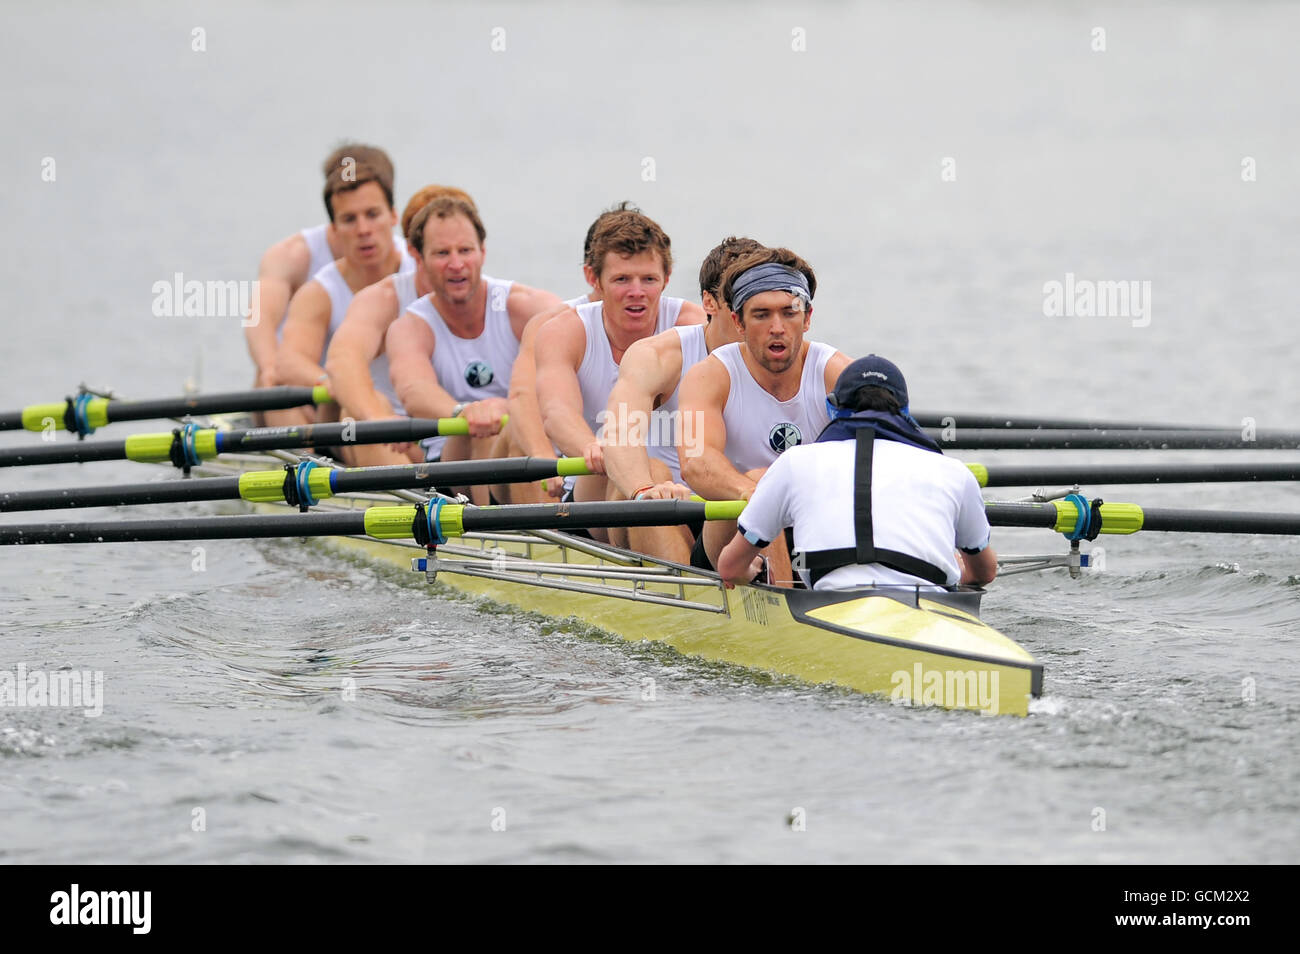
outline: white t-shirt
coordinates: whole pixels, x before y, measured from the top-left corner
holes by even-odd
[[[907,554],[946,570],[949,585],[961,580],[954,549],[984,549],[990,543],[990,528],[976,478],[961,461],[890,440],[876,439],[872,450],[872,517],[874,546]],[[758,484],[739,521],[742,531],[754,533],[763,540],[774,540],[787,526],[792,527],[796,552],[849,548],[856,546],[853,514],[856,443],[852,439],[793,446],[775,460]],[[879,564],[846,566],[821,576],[815,590],[843,589],[875,583],[931,586],[928,582]]]

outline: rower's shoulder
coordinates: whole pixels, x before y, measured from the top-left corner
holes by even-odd
[[[300,284],[311,277],[308,273],[311,260],[311,250],[302,234],[297,231],[269,246],[264,252],[260,262],[259,273],[265,276],[297,278]]]
[[[539,313],[534,319],[537,323],[538,343],[543,345],[564,343],[571,341],[582,341],[585,347],[586,329],[576,309],[560,302],[560,307],[552,311]]]
[[[684,300],[674,325],[679,327],[705,324],[708,316],[699,304]]]
[[[852,360],[848,355],[830,345],[820,342],[815,342],[823,349],[829,350],[830,354],[827,357],[823,375],[823,383],[828,394],[833,390],[841,373],[845,370]]]
[[[527,322],[543,311],[565,305],[554,293],[517,282],[511,282],[507,300],[507,309],[512,317]]]
[[[398,292],[395,283],[396,276],[389,275],[370,285],[364,287],[357,291],[348,307],[345,321],[365,321],[383,317],[390,321],[400,316]]]
[[[322,311],[328,313],[332,305],[328,290],[322,282],[312,277],[300,286],[294,293],[290,301],[289,310],[290,317],[296,312],[300,314],[315,311]]]
[[[666,331],[633,342],[625,352],[619,366],[621,374],[624,369],[635,368],[640,372],[649,371],[658,372],[657,376],[665,379],[680,376],[682,355],[681,338],[673,327]]]
[[[694,397],[725,396],[730,388],[730,373],[716,350],[703,360],[695,363],[682,375],[681,384],[683,399],[688,393]]]

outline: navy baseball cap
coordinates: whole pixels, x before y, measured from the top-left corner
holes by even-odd
[[[859,410],[854,404],[856,393],[864,387],[879,387],[893,394],[903,408],[908,408],[909,402],[906,380],[898,367],[887,359],[873,354],[852,361],[838,377],[834,390],[827,399],[831,406],[845,410]]]

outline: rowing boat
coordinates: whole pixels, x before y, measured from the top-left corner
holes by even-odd
[[[321,536],[338,546],[402,568],[412,564],[429,579],[504,604],[564,619],[575,618],[628,640],[652,640],[691,656],[887,697],[896,702],[1025,715],[1042,686],[1042,668],[1025,650],[978,618],[982,591],[968,588],[869,587],[824,593],[754,584],[727,590],[717,575],[558,532],[580,526],[640,526],[737,517],[744,501],[632,501],[478,509],[413,491],[439,483],[496,483],[586,473],[583,460],[530,458],[346,470],[285,452],[327,440],[349,444],[413,439],[416,430],[465,433],[463,419],[390,421],[298,428],[232,429],[240,420],[226,417],[205,428],[187,418],[171,433],[139,435],[123,441],[0,449],[0,466],[117,459],[172,463],[183,470],[231,479],[0,492],[0,512],[232,499],[269,513],[232,517],[73,523],[64,521],[0,525],[0,545]],[[992,526],[1048,528],[1067,538],[1069,553],[1000,558],[1000,575],[1064,567],[1076,578],[1093,560],[1079,545],[1100,535],[1152,532],[1300,534],[1300,514],[1151,508],[1084,497],[1079,481],[1122,482],[1295,480],[1295,464],[1257,461],[1235,464],[1013,466],[968,464],[982,486],[1024,486],[1027,482],[1056,481],[1074,486],[1010,501],[984,501]],[[0,414],[0,429],[54,428],[61,413],[66,429],[81,436],[107,421],[205,407],[214,415],[303,396],[224,393],[204,400],[125,402],[85,389],[75,398]],[[1234,447],[1221,431],[1182,431],[1177,446]],[[1089,422],[1032,421],[1019,446],[1039,447],[1043,424],[1083,426]],[[1300,446],[1300,432],[1275,432],[1273,446]],[[285,501],[332,512],[303,515],[286,513]],[[1105,428],[1151,435],[1147,424]],[[291,473],[264,470],[270,463],[292,462]],[[405,537],[439,541],[434,547],[406,542]],[[417,506],[391,506],[394,497]]]
[[[428,579],[495,602],[557,618],[574,618],[630,641],[652,640],[694,657],[734,664],[815,684],[832,684],[861,692],[885,695],[895,702],[974,710],[988,714],[1027,714],[1030,698],[1042,694],[1042,667],[1021,647],[979,618],[981,589],[956,587],[937,592],[911,587],[876,587],[827,593],[754,584],[726,589],[716,574],[558,532],[533,531],[525,533],[474,533],[432,549],[407,541],[380,541],[363,537],[330,537],[326,544],[392,566],[417,569]],[[233,455],[203,464],[195,472],[215,477],[268,466],[266,456]],[[320,502],[319,508],[355,508],[393,502],[391,497],[369,494],[342,495]],[[284,512],[284,504],[248,504],[262,511]]]

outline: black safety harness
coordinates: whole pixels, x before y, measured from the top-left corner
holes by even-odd
[[[820,579],[830,572],[847,566],[877,564],[941,585],[947,583],[947,572],[940,567],[905,553],[875,546],[873,533],[871,488],[873,448],[876,432],[873,427],[860,427],[855,432],[856,447],[854,479],[854,523],[856,547],[801,552],[802,566],[808,570],[810,586],[815,586]]]

